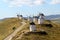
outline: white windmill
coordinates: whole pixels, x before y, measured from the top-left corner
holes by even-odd
[[[38,19],[38,17],[37,16],[33,16],[33,20],[35,23]]]
[[[44,22],[44,14],[42,12],[40,15],[39,13],[38,24],[43,24]]]
[[[17,14],[18,19],[22,19],[24,17],[21,15]]]
[[[34,22],[31,22],[30,25],[30,31],[35,32],[36,30],[36,26]]]

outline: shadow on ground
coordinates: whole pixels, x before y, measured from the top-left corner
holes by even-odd
[[[51,24],[38,24],[44,27],[49,27],[50,28],[54,26]]]
[[[48,35],[48,33],[44,31],[41,31],[37,32],[28,32],[23,35],[27,35],[26,36],[31,34],[40,35]]]

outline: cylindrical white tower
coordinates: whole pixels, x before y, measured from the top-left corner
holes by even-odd
[[[22,19],[23,16],[21,15],[17,15],[18,19]]]
[[[29,16],[27,20],[30,21],[31,21],[31,17]]]
[[[36,26],[34,22],[31,22],[30,25],[30,31],[35,32],[36,30]]]
[[[39,24],[43,24],[44,22],[44,14],[39,14],[38,23]]]
[[[36,22],[37,20],[37,16],[33,16],[33,22]]]
[[[21,15],[19,15],[19,19],[22,19],[24,17]]]

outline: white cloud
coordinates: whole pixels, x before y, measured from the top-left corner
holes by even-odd
[[[8,3],[10,7],[16,6],[20,7],[18,6],[28,5],[29,6],[40,5],[44,3],[44,0],[4,0],[4,2]]]
[[[44,0],[35,0],[34,3],[36,5],[40,5],[44,3]]]
[[[52,4],[60,4],[60,0],[52,0],[51,3]]]

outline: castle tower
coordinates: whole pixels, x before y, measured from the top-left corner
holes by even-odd
[[[38,23],[39,24],[43,24],[44,22],[44,14],[39,14]]]
[[[34,22],[31,22],[30,25],[30,31],[35,32],[36,30],[36,26]]]

